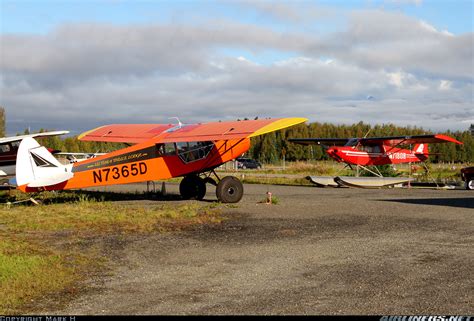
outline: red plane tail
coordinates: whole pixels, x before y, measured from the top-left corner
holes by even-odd
[[[424,155],[422,156],[428,156],[429,154],[428,148],[428,144],[424,143],[419,143],[421,144],[417,144],[414,146],[413,153],[418,156]]]

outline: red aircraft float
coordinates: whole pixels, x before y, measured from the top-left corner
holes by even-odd
[[[394,136],[362,138],[303,138],[289,139],[290,142],[303,145],[310,145],[315,144],[323,146],[329,156],[339,162],[344,162],[352,169],[352,165],[356,165],[357,172],[361,168],[381,178],[383,177],[376,166],[391,164],[412,163],[424,162],[429,158],[428,144],[433,143],[448,143],[463,144],[460,141],[445,135],[438,134],[436,135]],[[318,185],[331,185],[331,182],[350,186],[365,187],[378,187],[399,184],[408,180],[401,178],[395,179],[384,178],[377,180],[366,178],[343,178],[339,177],[333,178],[310,176],[309,179]],[[374,171],[366,166],[374,166]],[[414,145],[413,149],[405,147]]]

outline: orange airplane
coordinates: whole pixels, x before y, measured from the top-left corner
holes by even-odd
[[[180,193],[184,199],[203,199],[206,193],[206,182],[216,186],[216,193],[218,200],[224,203],[236,203],[243,197],[243,184],[235,177],[229,176],[219,179],[214,169],[224,163],[239,157],[250,148],[250,138],[305,122],[306,118],[281,118],[274,119],[188,124],[169,125],[161,124],[148,124],[106,125],[81,134],[78,139],[83,141],[118,142],[135,145],[94,158],[68,165],[62,165],[49,152],[46,148],[41,146],[32,138],[24,139],[20,145],[17,156],[16,179],[18,189],[27,192],[74,189],[89,187],[169,179],[173,177],[183,177],[179,187]],[[212,173],[217,178],[218,182],[211,178]]]

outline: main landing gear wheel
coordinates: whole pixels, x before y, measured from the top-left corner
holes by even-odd
[[[244,189],[243,191],[243,186],[239,179],[235,177],[231,176],[226,176],[217,184],[216,193],[218,200],[223,203],[236,203],[240,201],[243,195]]]
[[[206,185],[203,179],[194,175],[189,176],[185,176],[182,180],[179,187],[180,193],[183,199],[189,199],[202,200],[206,193]]]
[[[465,184],[465,188],[468,190],[474,190],[474,179],[469,179],[467,180],[466,180]]]

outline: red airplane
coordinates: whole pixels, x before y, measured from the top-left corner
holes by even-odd
[[[395,136],[362,138],[305,138],[289,139],[289,141],[295,143],[303,145],[309,145],[314,144],[321,145],[326,148],[326,153],[332,158],[339,162],[345,162],[351,169],[354,164],[382,178],[380,172],[376,173],[366,167],[390,164],[410,163],[414,163],[426,161],[429,157],[428,148],[428,143],[448,143],[463,144],[459,141],[446,135],[436,134],[438,135]],[[410,145],[414,145],[414,149],[401,148]]]

